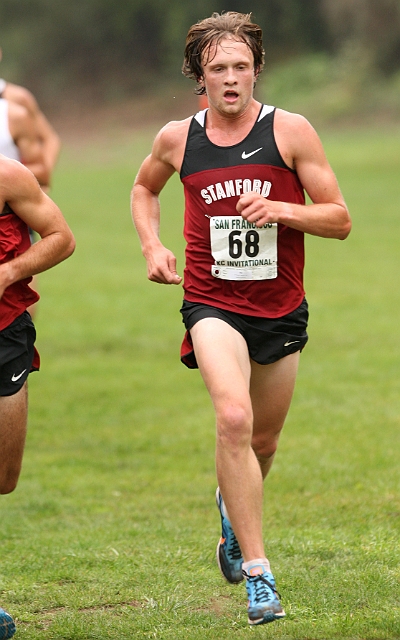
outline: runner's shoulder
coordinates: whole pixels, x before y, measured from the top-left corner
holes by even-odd
[[[181,163],[185,146],[191,118],[180,121],[172,121],[167,124],[160,130],[155,139],[152,152],[152,158],[173,166],[175,170],[178,170],[179,163]]]
[[[315,145],[320,146],[321,144],[318,134],[310,122],[301,114],[289,112],[282,109],[276,109],[274,128],[275,133],[281,152],[285,157],[285,149],[289,156],[294,157],[298,156],[299,154],[303,155],[307,150],[314,150]]]
[[[190,117],[180,121],[171,121],[162,128],[157,135],[154,143],[161,148],[166,149],[172,149],[183,144],[185,144],[190,124],[192,118]]]
[[[23,164],[16,160],[7,158],[0,153],[0,187],[5,199],[14,197],[19,194],[22,195],[26,190],[39,189],[39,186],[36,179],[29,169],[26,168]]]
[[[275,130],[292,138],[295,140],[301,140],[309,137],[313,138],[318,136],[317,132],[307,118],[300,114],[287,111],[277,108],[275,116],[275,125],[274,123]]]

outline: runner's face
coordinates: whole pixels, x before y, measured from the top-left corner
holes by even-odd
[[[203,64],[203,81],[206,88],[209,104],[225,115],[235,116],[245,110],[253,95],[253,88],[256,78],[254,70],[254,60],[252,52],[245,43],[231,38],[225,38],[217,45],[211,45],[209,61]]]

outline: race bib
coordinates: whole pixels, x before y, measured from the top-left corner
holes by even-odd
[[[248,222],[240,216],[215,216],[210,219],[210,228],[211,250],[215,263],[212,267],[211,272],[214,277],[229,280],[257,280],[272,279],[277,277],[277,223],[269,223],[258,229],[254,223]]]

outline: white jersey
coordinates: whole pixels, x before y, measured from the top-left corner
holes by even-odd
[[[9,130],[8,109],[9,104],[7,100],[0,98],[0,153],[9,158],[17,160],[20,160],[20,155],[19,150],[14,141]]]

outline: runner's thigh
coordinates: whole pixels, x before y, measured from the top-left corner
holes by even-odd
[[[250,361],[246,342],[239,332],[223,320],[211,316],[200,320],[191,328],[190,332],[193,342],[196,357],[200,371],[209,392],[215,405],[228,399],[249,403]]]

